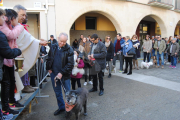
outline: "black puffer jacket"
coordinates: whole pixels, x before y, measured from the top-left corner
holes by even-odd
[[[97,46],[94,50],[94,57],[101,67],[102,70],[105,69],[106,65],[106,57],[107,51],[105,46],[104,43],[103,44],[100,40],[97,44]],[[92,49],[93,43],[92,45],[91,43],[91,48],[90,55],[92,51]]]
[[[107,50],[106,61],[111,61],[112,58],[113,60],[114,54],[114,45],[111,41],[110,44],[108,48],[106,47]],[[105,45],[105,42],[104,43]]]
[[[20,55],[21,55],[21,50],[17,48],[11,49],[9,45],[6,37],[5,34],[0,31],[0,81],[1,81],[3,77],[3,73],[2,69],[4,58],[11,59],[15,58]]]
[[[63,76],[64,80],[70,79],[70,77],[72,70],[74,66],[74,52],[72,48],[66,43],[66,44],[63,49],[63,51],[61,57],[62,58],[60,63],[58,64],[61,64],[62,68],[61,71],[58,71],[59,74],[60,72]],[[46,63],[46,70],[52,70],[52,66],[54,61],[54,55],[57,48],[58,50],[58,46],[57,44],[53,44],[51,47],[51,48],[48,55],[48,59]]]

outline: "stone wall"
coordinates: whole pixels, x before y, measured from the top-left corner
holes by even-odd
[[[116,37],[117,32],[115,31],[104,31],[90,30],[70,30],[70,44],[72,45],[73,42],[76,38],[78,40],[79,39],[81,34],[85,35],[84,36],[84,37],[88,37],[88,35],[91,35],[95,33],[98,34],[99,37],[103,40],[104,40],[106,35],[110,35],[112,39],[113,43],[114,41],[114,37]]]

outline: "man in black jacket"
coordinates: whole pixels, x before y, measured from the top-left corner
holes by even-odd
[[[1,79],[3,78],[3,72],[2,68],[3,66],[4,58],[11,59],[15,58],[20,55],[21,55],[21,50],[17,48],[11,49],[9,45],[6,37],[5,34],[0,31],[0,74],[1,90],[1,97],[2,107],[5,112],[5,108],[4,104],[5,105],[9,104],[8,103],[5,98],[9,99],[10,87],[16,86],[14,85],[16,84],[12,84],[9,80],[5,80]],[[5,13],[1,8],[0,11],[0,25],[1,27],[4,23],[4,17]],[[6,110],[7,112],[8,110],[8,113],[12,114],[15,112],[9,108],[10,109]]]
[[[56,38],[55,40],[53,35],[50,35],[50,40],[48,40],[48,47],[49,45],[50,49],[53,44],[58,44]]]
[[[106,48],[104,44],[98,40],[98,36],[97,34],[93,34],[91,37],[91,40],[93,43],[91,46],[90,56],[89,54],[88,57],[89,59],[94,58],[95,58],[99,65],[100,65],[101,69],[102,70],[98,73],[99,81],[99,87],[100,89],[99,96],[102,96],[104,92],[103,83],[103,78],[104,70],[106,66],[106,56],[107,52]],[[97,87],[98,83],[97,78],[97,73],[96,75],[92,75],[93,79],[93,87],[90,91],[89,89],[89,92],[93,92],[97,91]]]
[[[58,40],[58,46],[57,44],[53,44],[51,47],[50,51],[48,55],[48,59],[47,61],[46,68],[49,72],[51,75],[51,79],[54,91],[56,95],[58,105],[59,109],[54,112],[54,115],[58,115],[59,114],[63,111],[65,110],[65,104],[63,98],[61,86],[61,82],[59,81],[56,82],[56,86],[57,85],[55,88],[55,83],[54,81],[57,77],[57,79],[61,79],[66,90],[67,91],[71,90],[70,89],[70,77],[72,70],[74,66],[74,54],[73,50],[70,45],[67,44],[68,36],[66,33],[60,33]]]

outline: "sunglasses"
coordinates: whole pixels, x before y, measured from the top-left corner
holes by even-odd
[[[110,38],[106,38],[109,39],[110,41]]]

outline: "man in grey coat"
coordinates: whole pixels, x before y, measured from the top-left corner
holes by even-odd
[[[99,90],[100,88],[99,96],[102,96],[104,92],[103,83],[103,74],[105,73],[103,73],[106,66],[106,56],[107,52],[106,48],[104,44],[98,40],[98,36],[97,34],[93,34],[91,37],[91,40],[93,43],[91,46],[90,56],[89,54],[88,57],[89,59],[94,58],[95,58],[95,59],[100,66],[101,68],[100,72],[98,73],[99,81]],[[97,91],[97,87],[98,83],[97,78],[97,73],[96,75],[92,75],[93,79],[93,87],[90,91],[89,89],[89,92],[93,92]]]

